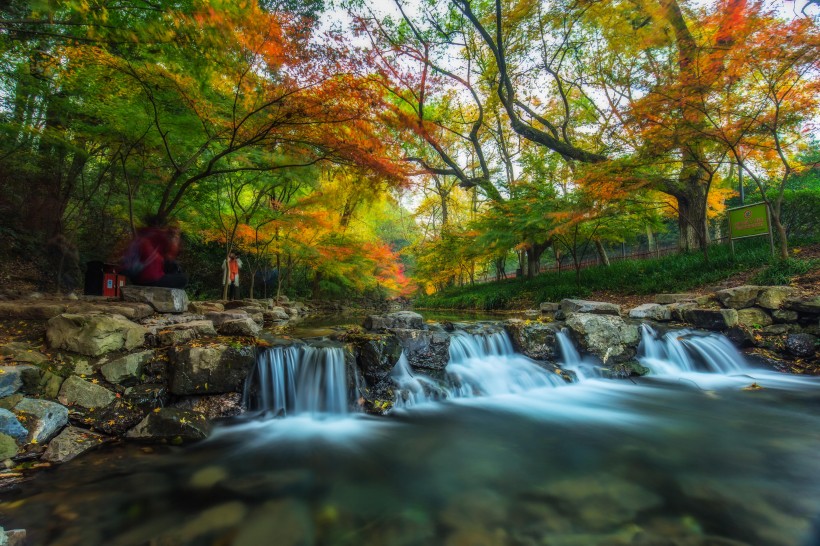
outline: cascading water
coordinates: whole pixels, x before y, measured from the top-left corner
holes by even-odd
[[[345,369],[344,349],[336,347],[290,346],[271,348],[260,354],[254,368],[245,381],[244,404],[247,409],[268,411],[276,415],[312,414],[321,413],[340,414],[347,413],[348,405],[348,392]]]
[[[649,325],[643,324],[642,335],[638,351],[639,361],[656,375],[677,375],[694,372],[730,375],[746,372],[750,368],[742,355],[725,336],[712,333],[704,334],[685,329],[669,332],[661,336]]]
[[[583,380],[600,376],[598,369],[598,363],[592,359],[582,357],[564,328],[562,330],[556,333],[556,337],[560,354],[560,358],[559,362],[562,368],[574,372],[579,380]]]
[[[556,386],[565,383],[562,379],[537,365],[534,361],[516,352],[507,333],[503,331],[484,335],[456,332],[451,336],[449,349],[450,361],[445,369],[446,379],[442,385],[426,377],[413,374],[403,353],[393,371],[393,378],[398,388],[396,407],[406,407],[432,400],[448,398],[466,398],[518,393],[538,388]]]

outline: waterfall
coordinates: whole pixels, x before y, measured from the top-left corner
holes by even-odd
[[[560,353],[559,363],[563,369],[569,370],[575,373],[578,380],[583,380],[600,376],[599,366],[599,362],[589,357],[582,357],[576,348],[566,329],[561,329],[556,335],[557,342]]]
[[[514,351],[511,340],[505,331],[485,335],[456,332],[451,336],[449,349],[450,359],[445,369],[446,377],[441,383],[420,375],[414,375],[403,354],[393,371],[393,379],[397,386],[396,407],[406,407],[432,400],[442,399],[467,398],[518,393],[538,388],[556,386],[565,383],[561,378],[539,366],[532,360]]]
[[[341,347],[288,346],[268,349],[259,355],[255,366],[246,379],[244,398],[244,406],[250,410],[262,410],[271,412],[275,415],[285,415],[325,413],[340,414],[347,412],[348,402],[344,352]]]
[[[649,325],[643,324],[641,339],[638,351],[639,361],[656,375],[678,375],[689,372],[701,372],[721,374],[725,375],[747,371],[749,367],[743,356],[726,337],[720,334],[710,333],[705,334],[686,329],[671,331],[661,336]]]

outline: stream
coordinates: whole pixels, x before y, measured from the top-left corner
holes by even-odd
[[[563,367],[573,370],[579,380],[570,384],[513,350],[505,332],[482,335],[454,332],[446,377],[435,380],[415,374],[401,358],[392,373],[398,399],[389,417],[376,418],[353,412],[340,401],[348,391],[338,347],[274,348],[260,358],[254,378],[258,395],[245,404],[258,410],[220,425],[207,440],[188,447],[144,447],[128,444],[91,452],[60,467],[40,472],[34,479],[0,496],[0,517],[5,528],[27,528],[30,545],[351,545],[546,546],[629,545],[722,546],[753,545],[818,546],[820,537],[820,380],[755,369],[720,335],[678,330],[662,336],[645,326],[639,356],[651,374],[630,380],[603,380],[566,337],[561,340]]]

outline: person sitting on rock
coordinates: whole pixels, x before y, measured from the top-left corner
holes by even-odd
[[[232,250],[226,260],[222,263],[223,285],[227,284],[228,290],[228,299],[231,300],[237,299],[238,295],[239,281],[239,271],[242,266],[241,258],[240,260]]]
[[[180,247],[180,229],[174,226],[170,226],[158,216],[150,216],[145,218],[145,226],[138,229],[135,237],[130,244],[122,261],[121,269],[122,273],[129,277],[129,281],[135,285],[175,288],[183,288],[187,285],[188,277],[182,271],[176,260]]]

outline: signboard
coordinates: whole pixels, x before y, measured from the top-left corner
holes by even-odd
[[[730,234],[732,239],[737,239],[770,234],[770,226],[767,205],[764,203],[760,203],[727,210],[728,214]]]

